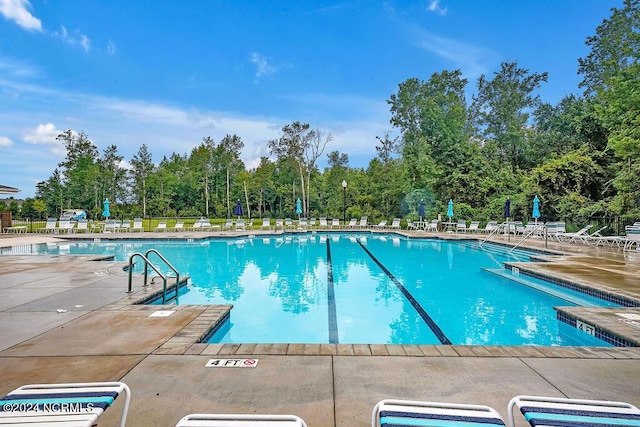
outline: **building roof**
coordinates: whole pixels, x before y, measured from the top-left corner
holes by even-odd
[[[14,194],[19,192],[20,190],[17,188],[7,186],[3,185],[0,184],[0,194]]]

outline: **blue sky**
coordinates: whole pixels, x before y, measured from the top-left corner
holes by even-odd
[[[245,145],[242,157],[248,167],[255,166],[261,156],[268,156],[267,141],[278,137],[283,126],[297,120],[334,134],[326,152],[336,150],[349,155],[351,166],[364,167],[375,154],[376,137],[391,129],[388,99],[406,79],[414,77],[426,80],[436,71],[460,69],[468,80],[468,103],[481,73],[491,77],[504,61],[514,61],[533,72],[549,72],[549,80],[539,91],[543,101],[554,104],[567,94],[578,93],[577,59],[589,53],[584,43],[614,7],[622,8],[622,0],[502,1],[452,0],[256,1],[242,0],[126,1],[104,0],[98,1],[0,0],[0,184],[21,188],[18,197],[34,197],[36,183],[47,179],[66,154],[55,137],[66,129],[85,132],[101,152],[113,143],[128,161],[144,142],[148,145],[156,163],[173,152],[185,155],[208,135],[217,142],[227,133],[240,135]]]

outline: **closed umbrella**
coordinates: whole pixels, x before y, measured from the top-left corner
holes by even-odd
[[[537,220],[541,215],[540,216],[539,203],[539,199],[536,194],[533,200],[533,209],[532,216],[534,219],[536,224],[537,224]]]
[[[506,232],[508,236],[509,241],[510,239],[509,219],[510,217],[510,198],[507,198],[504,209],[504,215],[506,219]]]
[[[420,219],[421,222],[423,222],[425,218],[425,203],[423,199],[420,202],[418,210],[418,215]]]
[[[300,216],[302,213],[301,200],[298,198],[296,202],[296,213],[300,218]]]
[[[235,205],[233,213],[239,217],[243,216],[243,210],[242,205],[240,199],[238,199],[236,205]]]
[[[103,211],[102,216],[108,219],[110,216],[110,209],[109,211],[110,203],[107,197],[103,203]]]
[[[450,221],[449,221],[450,223],[454,215],[453,210],[453,202],[451,198],[448,203],[447,217],[449,217]]]

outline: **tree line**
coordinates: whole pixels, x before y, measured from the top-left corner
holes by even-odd
[[[16,216],[56,216],[64,208],[85,208],[93,218],[99,218],[105,197],[114,202],[111,213],[117,217],[180,216],[230,217],[237,199],[242,201],[247,216],[294,217],[297,199],[302,199],[302,216],[343,218],[366,216],[381,219],[416,216],[420,200],[424,201],[428,218],[445,213],[449,198],[455,201],[455,217],[480,220],[501,219],[505,199],[511,198],[512,217],[527,220],[531,214],[531,200],[537,195],[541,202],[542,220],[564,220],[576,223],[640,218],[640,40],[636,29],[640,27],[640,0],[625,0],[622,8],[613,11],[586,41],[590,53],[577,61],[583,94],[568,94],[555,105],[543,102],[538,93],[549,77],[546,72],[532,72],[515,62],[503,62],[497,72],[477,78],[474,94],[469,101],[465,95],[469,83],[460,70],[442,70],[425,80],[409,78],[388,99],[391,129],[371,142],[377,153],[365,168],[350,167],[348,154],[329,150],[326,167],[321,171],[317,164],[334,137],[299,120],[282,127],[281,137],[267,142],[271,157],[262,157],[258,166],[248,170],[239,156],[244,145],[239,135],[227,135],[218,142],[207,136],[189,153],[175,153],[155,163],[148,144],[142,144],[125,169],[116,145],[110,145],[100,154],[87,134],[67,131],[57,137],[68,153],[48,179],[38,184],[35,199],[26,199]]]

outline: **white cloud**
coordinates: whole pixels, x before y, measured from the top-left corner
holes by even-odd
[[[42,26],[41,21],[33,16],[29,10],[32,6],[28,0],[0,0],[0,12],[6,19],[14,22],[25,30],[42,32]]]
[[[13,145],[13,141],[9,138],[5,136],[0,136],[0,147],[9,147]]]
[[[107,52],[109,55],[113,55],[115,54],[117,50],[115,45],[110,39],[107,44]]]
[[[78,30],[76,30],[70,35],[65,26],[61,26],[61,32],[52,32],[53,36],[59,38],[65,42],[71,45],[76,46],[80,46],[86,52],[90,51],[90,46],[91,42],[89,38]]]
[[[25,142],[32,144],[46,144],[57,143],[56,137],[60,135],[64,131],[57,129],[55,125],[51,123],[41,124],[34,129],[29,130],[22,138]]]
[[[441,8],[440,5],[440,1],[438,0],[432,0],[427,8],[428,10],[437,14],[443,16],[447,14],[447,8]]]
[[[265,74],[270,74],[276,72],[277,68],[269,64],[266,58],[261,54],[256,52],[252,52],[250,60],[256,67],[256,78],[258,78]]]

